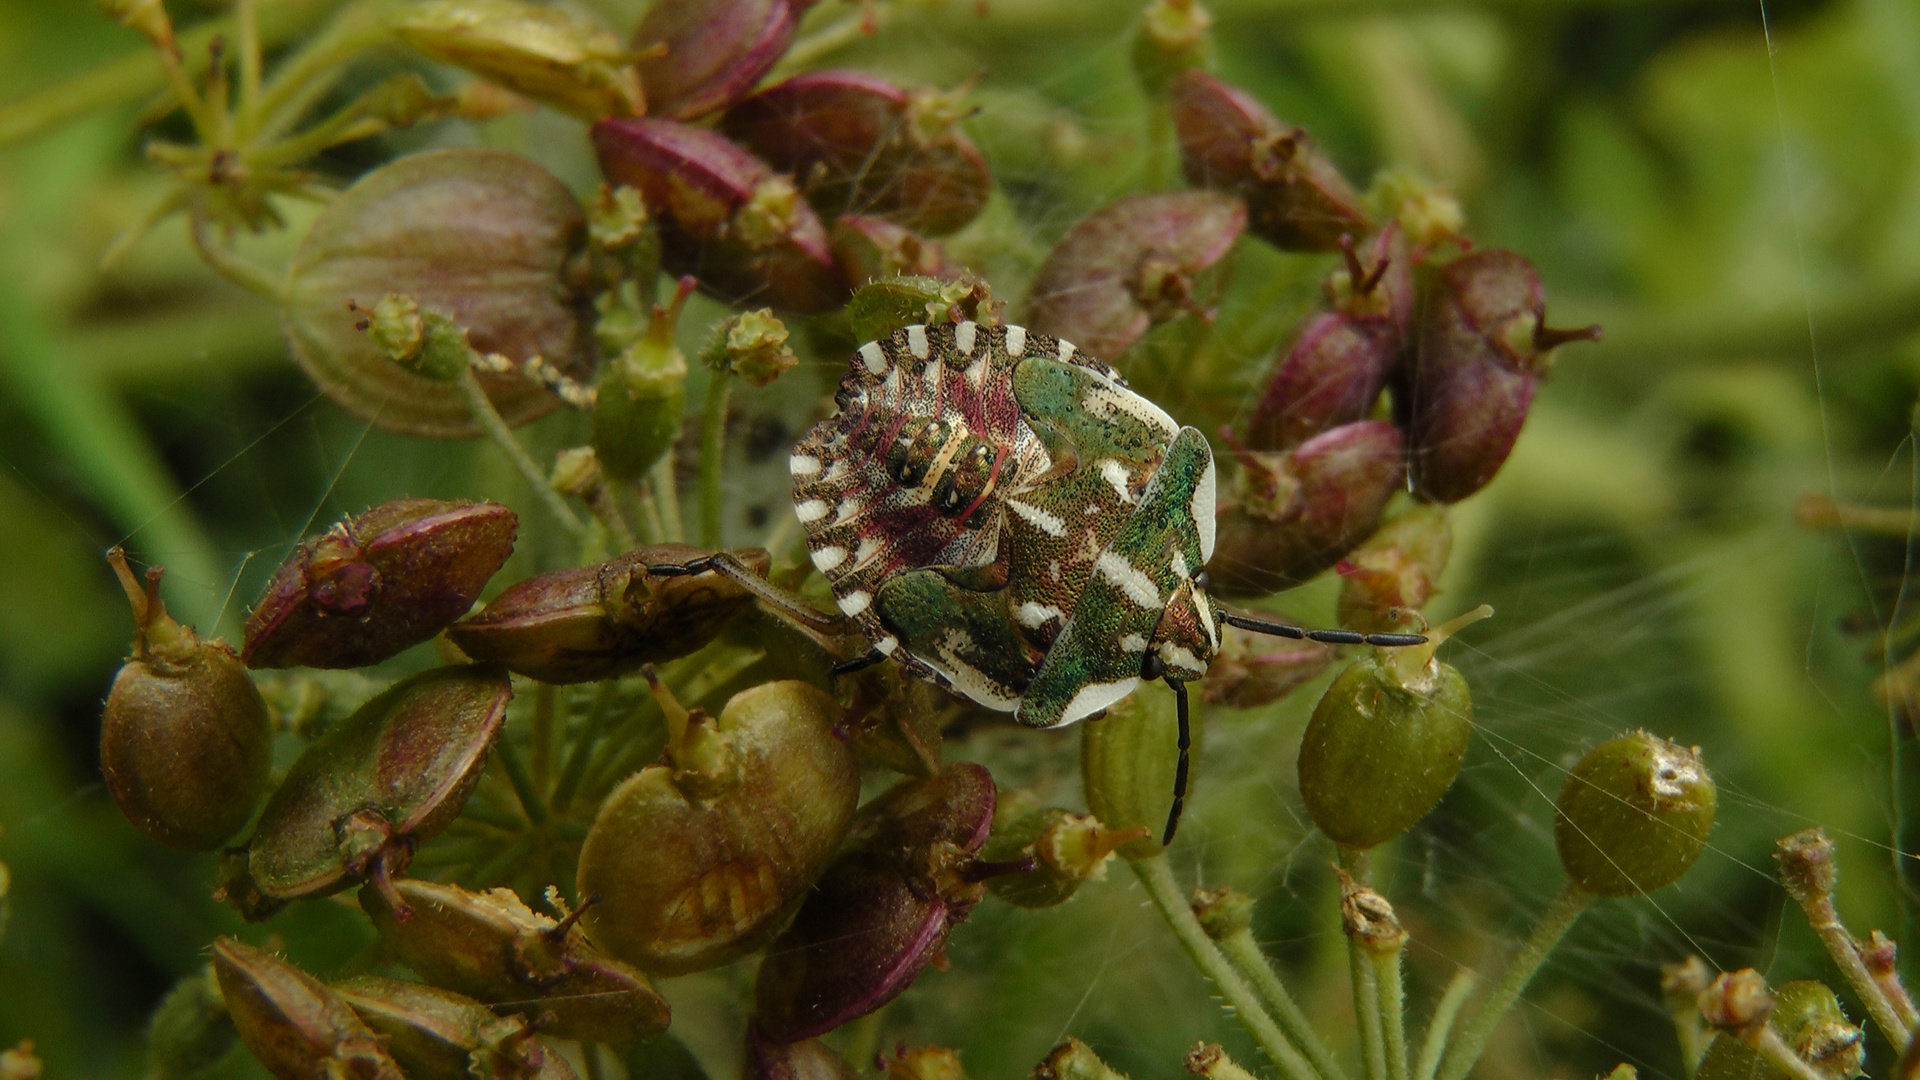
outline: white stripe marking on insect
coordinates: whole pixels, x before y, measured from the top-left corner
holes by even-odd
[[[1027,337],[1027,331],[1021,326],[1009,326],[1006,331],[1005,342],[1005,350],[1009,356],[1018,357],[1024,355]]]
[[[871,595],[864,591],[856,591],[838,599],[836,604],[844,614],[850,617],[856,616],[867,609],[871,601]]]
[[[796,505],[795,510],[797,518],[804,524],[815,522],[825,517],[830,509],[827,503],[822,500],[815,499],[802,502]]]
[[[1137,677],[1132,677],[1115,682],[1088,684],[1079,691],[1063,710],[1061,718],[1055,726],[1062,726],[1075,722],[1116,703],[1132,693],[1141,680]]]
[[[796,478],[814,475],[820,471],[821,464],[818,458],[811,455],[801,454],[792,454],[789,460],[790,474]]]
[[[1130,490],[1130,477],[1125,467],[1114,458],[1100,460],[1099,466],[1102,476],[1115,490],[1122,504],[1131,504],[1136,501]]]
[[[1096,570],[1112,584],[1118,588],[1133,602],[1144,609],[1157,610],[1163,607],[1163,600],[1156,586],[1150,578],[1117,553],[1109,550],[1101,553],[1095,564]]]
[[[1177,578],[1185,579],[1190,577],[1190,568],[1182,551],[1175,549],[1172,554],[1171,565]]]
[[[1170,669],[1178,671],[1204,671],[1205,667],[1195,655],[1184,646],[1168,641],[1160,644],[1157,651],[1164,664]]]
[[[983,386],[988,363],[986,354],[982,354],[967,367],[963,374],[968,385],[976,391]]]
[[[974,349],[977,324],[972,321],[961,321],[955,328],[954,338],[956,347],[962,355],[970,355]]]
[[[1198,533],[1200,552],[1203,561],[1209,561],[1214,553],[1217,535],[1216,524],[1216,491],[1217,475],[1215,463],[1209,449],[1207,462],[1190,500],[1190,512]]]
[[[925,325],[919,324],[914,324],[906,327],[908,350],[914,357],[924,361],[929,357],[929,347]]]
[[[890,635],[875,642],[873,648],[884,655],[891,656],[900,643],[896,637]]]
[[[1076,347],[1070,342],[1062,340],[1058,342],[1057,357],[1061,362],[1069,362],[1076,351]]]
[[[815,550],[811,552],[811,559],[814,564],[823,574],[830,573],[847,560],[847,552],[845,548],[836,545],[832,545]]]
[[[1122,650],[1129,653],[1144,653],[1148,645],[1147,638],[1137,633],[1132,633],[1123,637],[1119,643]]]
[[[1063,618],[1064,613],[1057,606],[1037,603],[1033,601],[1025,601],[1014,612],[1017,623],[1031,629],[1037,629],[1051,620]]]
[[[888,363],[881,346],[876,342],[869,342],[859,347],[858,351],[867,370],[871,373],[877,375],[886,370]]]
[[[1042,509],[1018,500],[1008,499],[1007,503],[1014,511],[1031,525],[1050,536],[1058,538],[1065,536],[1066,530],[1064,520]]]
[[[878,540],[870,536],[862,536],[853,555],[856,570],[861,568],[882,551],[883,547]]]

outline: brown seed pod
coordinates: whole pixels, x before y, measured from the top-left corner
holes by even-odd
[[[512,90],[588,120],[608,115],[635,115],[646,111],[639,83],[630,63],[631,57],[616,34],[574,9],[544,6],[519,0],[425,0],[402,7],[388,19],[395,36],[433,59],[463,67]]]
[[[358,1080],[406,1080],[400,1068],[386,1052],[381,1041],[335,993],[293,965],[227,936],[213,942],[213,969],[241,1040],[265,1069],[279,1080],[316,1080],[333,1076]]]
[[[812,0],[657,0],[647,10],[633,34],[632,45],[640,55],[639,72],[653,113],[685,121],[723,107],[750,91],[785,52],[793,37],[799,14]]]
[[[534,1036],[534,1025],[520,1016],[500,1017],[475,999],[421,983],[364,975],[334,984],[331,988],[375,1034],[385,1039],[386,1050],[413,1080],[574,1080],[575,1074],[560,1056],[547,1049]]]

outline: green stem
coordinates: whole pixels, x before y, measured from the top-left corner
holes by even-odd
[[[658,504],[653,493],[653,482],[650,476],[644,478],[635,495],[637,507],[638,541],[644,545],[658,544],[666,538]]]
[[[339,78],[346,63],[359,54],[391,38],[377,3],[359,2],[344,7],[328,27],[313,38],[303,49],[279,65],[262,89],[255,111],[246,120],[247,134],[271,138],[290,127],[314,101],[313,87],[329,85]]]
[[[471,367],[463,370],[456,382],[476,423],[505,453],[558,522],[578,541],[587,537],[587,528],[559,493],[553,489],[546,474],[526,451],[491,401]]]
[[[502,849],[491,859],[477,867],[469,874],[472,886],[478,888],[488,887],[504,876],[504,872],[528,856],[539,846],[540,840],[537,835],[525,835]]]
[[[732,375],[727,370],[713,372],[708,383],[703,418],[699,479],[701,503],[701,544],[711,550],[721,547],[722,518],[722,471],[727,410],[730,398]]]
[[[1786,1043],[1770,1024],[1762,1024],[1757,1035],[1752,1038],[1751,1043],[1762,1058],[1793,1080],[1830,1080],[1827,1075],[1815,1067]]]
[[[240,77],[238,112],[243,115],[249,114],[258,98],[261,87],[261,49],[258,19],[257,0],[235,0],[234,12],[237,28]]]
[[[1867,1011],[1894,1049],[1904,1051],[1913,1036],[1878,982],[1873,977],[1860,955],[1858,944],[1840,920],[1830,894],[1822,893],[1799,898],[1810,927],[1820,939],[1845,980],[1858,996]]]
[[[1370,954],[1357,935],[1349,933],[1347,937],[1351,987],[1367,1080],[1388,1080],[1386,1039],[1381,1008],[1381,989],[1378,983],[1376,969]],[[1355,884],[1371,886],[1370,851],[1343,846],[1338,847],[1338,862]]]
[[[589,1042],[582,1044],[580,1048],[582,1058],[585,1068],[586,1080],[606,1080],[607,1076],[605,1065],[602,1056],[603,1050],[600,1044]]]
[[[680,507],[675,470],[676,451],[670,447],[650,472],[651,486],[660,518],[661,534],[666,541],[684,543],[687,538]]]
[[[1440,1080],[1463,1080],[1476,1064],[1491,1036],[1550,953],[1593,899],[1593,895],[1569,882],[1554,899],[1520,950],[1511,960],[1486,998],[1468,1019],[1460,1035],[1447,1050],[1438,1073]]]
[[[195,250],[206,265],[231,282],[279,306],[285,301],[285,293],[280,278],[236,254],[232,249],[213,241],[207,234],[207,221],[197,212],[189,215],[189,233]]]
[[[555,815],[563,814],[569,806],[607,723],[615,684],[610,681],[600,684],[596,699],[579,735],[572,745],[553,791],[551,807]]]
[[[535,688],[532,730],[530,774],[536,790],[545,790],[551,777],[558,688],[551,683],[538,683]]]
[[[518,749],[509,738],[503,735],[495,741],[494,755],[500,762],[529,822],[536,826],[544,825],[549,817],[548,809],[535,786]]]
[[[1418,1061],[1413,1071],[1412,1080],[1433,1080],[1448,1042],[1448,1038],[1458,1015],[1479,981],[1472,971],[1463,967],[1457,971],[1446,987],[1427,1028]]]
[[[1397,947],[1371,953],[1378,998],[1378,1009],[1385,1038],[1385,1054],[1388,1080],[1408,1080],[1408,1065],[1404,1009],[1403,960],[1404,948]]]
[[[1130,864],[1144,888],[1189,957],[1216,989],[1285,1080],[1321,1080],[1309,1061],[1286,1038],[1249,987],[1206,934],[1174,878],[1163,852]]]
[[[467,819],[503,830],[514,832],[524,828],[526,822],[510,811],[490,805],[479,799],[469,799],[461,811],[461,819]]]
[[[1241,929],[1219,941],[1221,949],[1242,976],[1250,982],[1285,1034],[1305,1055],[1324,1080],[1347,1080],[1346,1076],[1280,978],[1274,966],[1260,949],[1250,929]]]

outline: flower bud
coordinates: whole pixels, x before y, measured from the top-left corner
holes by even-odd
[[[279,1080],[303,1080],[314,1077],[349,1077],[358,1080],[405,1080],[400,1068],[385,1051],[380,1040],[339,997],[297,967],[227,936],[213,942],[213,966],[221,991],[240,1038],[263,1067]]]
[[[130,658],[116,675],[102,713],[101,766],[107,788],[124,816],[147,837],[167,846],[185,850],[211,850],[247,823],[265,788],[270,760],[271,734],[265,702],[236,655],[224,641],[207,642],[167,614],[158,594],[161,568],[150,569],[143,589],[117,547],[108,556],[132,604],[137,628]]]
[[[711,370],[728,372],[742,378],[755,388],[771,384],[781,374],[798,365],[799,361],[787,343],[789,334],[785,325],[767,308],[755,311],[734,314],[718,323],[700,359]]]
[[[250,919],[271,913],[256,904],[255,892],[265,903],[328,895],[366,877],[384,889],[406,866],[416,845],[433,837],[456,817],[484,768],[485,758],[512,695],[506,672],[490,664],[434,669],[398,683],[308,745],[267,803],[244,852],[244,863],[229,870],[223,892]]]
[[[838,704],[812,685],[786,680],[757,686],[733,696],[716,720],[683,710],[664,692],[661,701],[669,722],[668,764],[651,766],[624,781],[604,802],[581,851],[577,880],[582,894],[600,898],[585,914],[586,931],[608,951],[650,972],[680,974],[713,968],[765,945],[824,867],[848,829],[859,795],[859,766],[856,752],[834,731],[842,716]]]
[[[721,130],[779,170],[797,176],[810,202],[825,217],[854,213],[885,218],[924,235],[945,236],[971,221],[984,205],[992,183],[984,157],[957,125],[967,111],[960,100],[964,90],[948,93],[932,90],[906,91],[878,77],[854,70],[823,70],[797,75],[735,104],[721,119]]]
[[[1714,819],[1718,794],[1697,752],[1638,731],[1595,747],[1571,770],[1556,807],[1555,838],[1563,868],[1576,886],[1600,896],[1629,896],[1659,888],[1677,879],[1688,869],[1704,847]]]
[[[1455,196],[1448,190],[1402,170],[1388,169],[1377,175],[1368,194],[1368,201],[1378,212],[1381,218],[1396,223],[1416,252],[1426,252],[1449,241],[1466,247],[1464,212]]]
[[[1247,224],[1246,209],[1238,199],[1215,192],[1189,191],[1124,196],[1080,220],[1059,240],[1036,273],[1030,292],[1028,328],[1071,341],[1089,354],[1114,360],[1157,323],[1191,313],[1209,321],[1213,314],[1202,299],[1215,291],[1214,268],[1224,259]]]
[[[1827,1080],[1847,1080],[1861,1074],[1865,1050],[1864,1031],[1849,1022],[1833,991],[1817,981],[1797,980],[1771,988],[1773,1007],[1765,1022],[1798,1055]],[[1696,1080],[1788,1080],[1789,1075],[1761,1056],[1749,1042],[1728,1033],[1713,1038],[1695,1073]]]
[[[1277,701],[1324,672],[1336,653],[1334,647],[1318,642],[1275,638],[1221,625],[1221,646],[1213,660],[1201,689],[1207,703],[1235,708],[1254,708]]]
[[[566,186],[544,168],[516,154],[461,148],[408,155],[367,174],[327,205],[303,239],[290,267],[282,321],[296,358],[309,377],[344,409],[392,431],[441,438],[470,438],[480,430],[458,388],[395,362],[360,326],[363,318],[349,302],[369,303],[389,293],[402,295],[464,329],[473,350],[523,365],[536,356],[569,378],[586,379],[596,362],[592,307],[585,282],[575,272],[588,241],[583,211]],[[520,425],[553,409],[558,398],[517,371],[477,373],[493,404],[510,424]]]
[[[1285,454],[1244,452],[1237,455],[1242,467],[1230,475],[1219,512],[1217,548],[1209,566],[1215,594],[1226,597],[1259,597],[1301,584],[1331,566],[1376,529],[1387,501],[1403,486],[1405,472],[1403,442],[1399,429],[1383,421],[1366,420],[1340,426],[1306,441]]]
[[[1083,726],[1082,771],[1088,811],[1109,829],[1124,832],[1146,827],[1148,834],[1120,845],[1118,853],[1129,861],[1150,857],[1165,850],[1160,840],[1169,815],[1177,765],[1178,736],[1175,703],[1170,694],[1140,691],[1122,700],[1099,719]],[[1196,769],[1202,750],[1203,710],[1197,700],[1190,702],[1191,760]]]
[[[403,498],[371,508],[302,543],[277,570],[246,624],[242,657],[253,668],[354,668],[379,663],[433,636],[469,610],[482,589],[511,554],[519,520],[511,510],[496,503],[463,503]]]
[[[388,19],[396,37],[433,59],[462,67],[512,90],[588,120],[610,115],[635,115],[646,111],[638,78],[629,63],[631,58],[616,35],[572,9],[542,6],[517,0],[425,0],[402,7]]]
[[[835,218],[830,228],[830,241],[843,278],[855,287],[898,275],[916,275],[937,278],[956,278],[962,271],[958,265],[949,261],[941,245],[918,235],[905,227],[879,217],[857,214],[843,214]]]
[[[752,155],[716,132],[659,119],[603,119],[591,131],[601,170],[610,182],[634,186],[658,215],[664,265],[673,274],[692,274],[709,293],[731,305],[758,303],[800,313],[819,313],[839,305],[847,296],[821,222],[787,177],[778,174]]]
[[[1333,251],[1342,236],[1365,234],[1370,228],[1354,191],[1332,162],[1319,151],[1301,128],[1288,128],[1252,96],[1198,69],[1181,72],[1170,85],[1173,119],[1186,179],[1197,186],[1233,191],[1246,200],[1250,232],[1286,251]]]
[[[1114,1070],[1103,1061],[1083,1042],[1075,1038],[1070,1038],[1054,1048],[1034,1069],[1030,1075],[1030,1080],[1128,1080],[1125,1075]]]
[[[394,901],[372,885],[361,890],[358,901],[378,932],[403,963],[427,981],[491,1004],[498,1010],[540,1018],[543,1030],[554,1037],[620,1044],[665,1030],[670,1020],[668,1005],[639,971],[597,950],[577,928],[574,917],[560,922],[529,909],[510,889],[498,888],[479,894],[451,885],[406,879],[393,883],[393,893],[411,916],[400,920]]]
[[[180,979],[165,996],[149,1021],[147,1036],[149,1052],[148,1077],[152,1080],[188,1080],[210,1071],[230,1053],[236,1038],[235,1026],[217,985],[212,967],[204,967]]]
[[[1213,52],[1210,34],[1212,15],[1196,0],[1153,0],[1142,12],[1134,33],[1130,57],[1135,78],[1150,97],[1164,92],[1171,80],[1186,70],[1208,67]]]
[[[1600,338],[1598,325],[1570,331],[1549,329],[1544,323],[1544,301],[1539,279],[1530,262],[1513,252],[1484,249],[1455,260],[1423,280],[1424,298],[1417,345],[1406,374],[1412,475],[1417,492],[1439,502],[1458,502],[1487,484],[1508,457],[1529,411],[1538,377],[1550,369],[1554,348],[1569,340]]]
[[[518,674],[544,682],[562,684],[600,681],[637,670],[644,664],[662,662],[690,654],[713,640],[732,618],[753,606],[753,595],[719,572],[659,577],[647,572],[649,565],[679,564],[711,553],[679,543],[643,547],[597,565],[552,571],[520,582],[502,592],[480,612],[448,629],[448,638],[472,659],[500,663]],[[739,549],[729,553],[762,576],[771,564],[764,549]]]
[[[403,1068],[409,1080],[535,1080],[573,1080],[574,1073],[564,1060],[534,1038],[533,1025],[524,1017],[501,1017],[471,998],[425,984],[364,975],[333,985],[332,989],[385,1044],[387,1052]]]
[[[743,1070],[744,1080],[858,1080],[859,1073],[837,1053],[816,1039],[806,1039],[795,1042],[778,1042],[769,1038],[755,1021],[750,1020],[747,1029],[746,1055]]]
[[[647,10],[633,35],[633,45],[640,54],[639,72],[654,114],[684,120],[722,108],[750,91],[785,52],[794,34],[799,13],[808,3],[791,0],[657,0]]]
[[[899,328],[917,323],[932,325],[949,321],[972,320],[984,326],[1001,326],[1004,302],[994,299],[988,283],[964,273],[955,280],[909,276],[892,277],[862,285],[845,306],[849,325],[857,341],[884,340]]]
[[[1456,669],[1434,658],[1434,649],[1459,628],[1493,613],[1485,605],[1431,632],[1427,645],[1377,652],[1350,665],[1332,683],[1316,707],[1302,740],[1298,761],[1299,788],[1314,825],[1341,846],[1365,850],[1405,832],[1435,806],[1457,776],[1472,732],[1472,705],[1467,683]]]
[[[686,359],[676,340],[678,320],[691,291],[692,279],[684,279],[670,306],[656,306],[648,331],[605,366],[597,386],[592,417],[592,445],[604,468],[616,479],[630,482],[644,475],[678,440],[685,412]]]
[[[1410,507],[1381,526],[1377,532],[1334,567],[1343,579],[1339,608],[1339,625],[1364,632],[1394,632],[1401,629],[1401,622],[1393,616],[1395,612],[1408,613],[1422,609],[1437,591],[1437,582],[1451,555],[1452,534],[1445,505],[1420,504]]]
[[[1105,829],[1097,818],[1054,808],[1039,808],[996,820],[993,833],[982,850],[982,858],[992,862],[1008,862],[1033,856],[1038,866],[1032,873],[1002,875],[988,882],[989,890],[1001,899],[1022,908],[1050,907],[1068,900],[1084,882],[1104,880],[1111,856],[1123,844],[1148,837],[1150,831],[1145,825],[1126,830]]]

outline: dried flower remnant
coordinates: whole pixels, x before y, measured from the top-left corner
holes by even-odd
[[[303,542],[276,572],[247,621],[242,657],[251,668],[306,667],[340,669],[376,664],[432,637],[468,611],[490,578],[510,556],[518,526],[518,516],[501,504],[402,498],[341,521],[321,535]]]
[[[383,1048],[383,1042],[356,1015],[348,1005],[312,976],[264,951],[224,936],[213,943],[213,964],[222,995],[231,1011],[240,1039],[268,1072],[281,1080],[305,1080],[316,1077],[346,1077],[355,1080],[404,1080],[404,1073]]]
[[[109,792],[124,816],[146,836],[166,846],[188,850],[212,850],[244,826],[264,792],[270,760],[271,734],[266,704],[233,650],[223,641],[203,641],[193,629],[169,617],[158,593],[161,568],[150,569],[144,585],[135,578],[119,548],[107,555],[132,605],[137,629],[131,656],[117,673],[102,713],[100,765]]]
[[[589,120],[609,115],[636,115],[647,111],[639,82],[631,66],[632,56],[614,33],[574,9],[543,6],[516,0],[428,0],[403,6],[388,17],[396,37],[432,59],[462,67],[512,90]]]
[[[1070,1038],[1054,1048],[1032,1071],[1029,1080],[1128,1080],[1125,1075],[1114,1070],[1098,1057],[1091,1048],[1077,1038]]]
[[[1592,894],[1611,897],[1628,896],[1657,889],[1679,878],[1704,848],[1718,806],[1716,788],[1696,750],[1690,750],[1641,731],[1604,743],[1588,752],[1570,772],[1556,807],[1555,838],[1563,868],[1574,885]]]
[[[1002,326],[1005,302],[994,298],[991,288],[985,281],[964,273],[953,279],[910,275],[889,277],[862,285],[845,306],[848,322],[857,340],[886,340],[897,330],[919,322],[928,326],[971,320],[981,326]]]
[[[1150,830],[1144,825],[1121,831],[1104,827],[1097,818],[1057,808],[1035,807],[1021,811],[1017,806],[1011,816],[997,815],[993,832],[980,854],[988,862],[1010,862],[1031,856],[1037,864],[1034,872],[996,877],[988,882],[989,890],[1001,899],[1023,908],[1050,907],[1067,901],[1087,882],[1104,880],[1111,857],[1121,845],[1150,836]]]
[[[656,0],[647,10],[633,34],[633,47],[640,55],[638,71],[654,114],[683,120],[695,118],[724,107],[750,91],[785,52],[793,37],[799,15],[813,0]]]
[[[1390,632],[1400,628],[1406,616],[1423,608],[1438,591],[1437,582],[1450,557],[1453,538],[1446,506],[1438,504],[1421,504],[1408,507],[1388,522],[1334,567],[1343,579],[1339,605],[1340,625],[1365,632]]]

